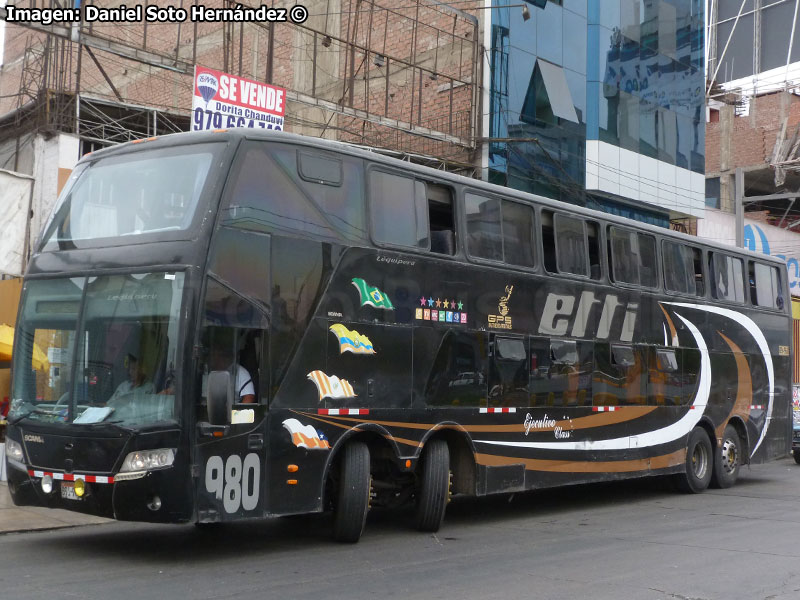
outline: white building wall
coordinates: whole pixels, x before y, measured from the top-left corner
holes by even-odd
[[[599,140],[586,140],[586,190],[604,192],[638,201],[676,213],[701,218],[705,215],[705,180],[704,175],[639,154]]]
[[[0,170],[0,198],[3,208],[3,215],[0,224],[0,274],[15,276],[21,276],[27,263],[25,238],[27,215],[31,205],[31,196],[34,180],[29,176],[9,171]]]
[[[744,219],[744,244],[747,249],[782,259],[787,263],[790,291],[791,296],[800,297],[800,234],[785,229],[772,226],[762,222]],[[724,244],[735,245],[736,235],[735,215],[712,209],[707,209],[706,218],[697,221],[697,237]]]

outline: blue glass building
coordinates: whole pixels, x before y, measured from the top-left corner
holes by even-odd
[[[487,68],[484,124],[490,139],[483,157],[487,180],[507,186],[665,226],[671,218],[701,217],[704,209],[704,152],[705,112],[704,89],[704,0],[529,0],[525,3],[493,0],[485,32],[491,48]]]

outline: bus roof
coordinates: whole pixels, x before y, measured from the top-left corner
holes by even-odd
[[[691,235],[600,211],[495,184],[400,160],[344,142],[311,137],[281,131],[244,128],[233,128],[208,131],[177,133],[134,141],[99,150],[83,157],[79,163],[107,156],[142,151],[150,148],[220,141],[238,142],[244,139],[291,143],[359,157],[375,163],[396,167],[401,166],[405,170],[411,169],[417,174],[423,177],[466,186],[498,196],[512,198],[552,209],[574,212],[579,208],[580,214],[623,226],[634,227],[660,235],[727,251],[731,251],[784,264],[778,258]]]

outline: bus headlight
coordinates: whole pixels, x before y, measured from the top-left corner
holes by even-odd
[[[121,468],[120,473],[139,472],[168,467],[174,463],[175,449],[163,449],[136,451],[129,453],[124,460]]]
[[[8,439],[6,441],[6,453],[8,458],[22,463],[24,458],[22,446],[18,442]]]

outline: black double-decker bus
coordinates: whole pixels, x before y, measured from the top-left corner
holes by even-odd
[[[15,338],[12,404],[7,435],[8,485],[15,503],[63,508],[126,520],[211,523],[332,510],[335,539],[358,541],[370,506],[416,505],[415,523],[420,530],[437,531],[452,494],[480,495],[643,476],[668,475],[686,492],[733,485],[741,466],[787,455],[791,439],[791,332],[786,268],[769,257],[376,155],[346,145],[279,133],[234,130],[169,136],[103,150],[82,159],[63,192],[27,272]]]

